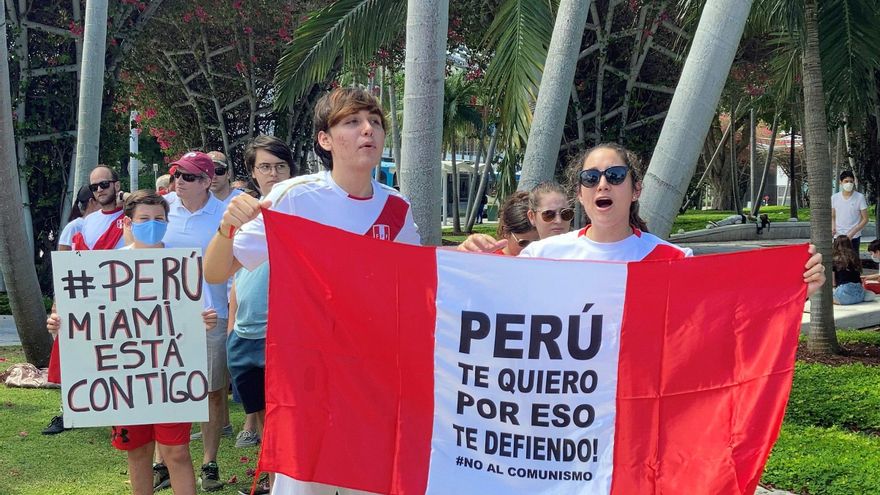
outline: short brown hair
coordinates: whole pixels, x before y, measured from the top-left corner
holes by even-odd
[[[378,100],[367,90],[357,87],[345,87],[336,89],[320,98],[315,107],[313,123],[314,127],[314,149],[326,168],[332,171],[333,167],[332,154],[319,145],[317,140],[319,132],[328,132],[331,127],[339,123],[342,119],[360,111],[365,110],[380,117],[383,130],[387,128],[385,116]]]
[[[124,203],[124,213],[128,218],[132,219],[135,210],[138,205],[162,205],[167,216],[169,212],[169,206],[167,201],[159,194],[152,190],[142,189],[129,194]]]
[[[254,171],[257,150],[263,150],[280,159],[286,162],[291,170],[291,176],[295,176],[295,167],[293,161],[293,155],[289,146],[283,141],[277,137],[266,135],[259,135],[246,145],[244,152],[244,161],[247,172],[250,174]]]

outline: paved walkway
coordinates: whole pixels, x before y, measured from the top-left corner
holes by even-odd
[[[20,341],[18,336],[12,316],[8,315],[0,315],[0,346],[20,345]]]

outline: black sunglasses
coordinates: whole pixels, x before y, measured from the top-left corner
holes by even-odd
[[[574,216],[574,210],[570,208],[563,208],[554,210],[553,209],[543,210],[539,212],[542,218],[546,222],[553,222],[557,215],[561,217],[562,220],[567,222],[572,220]]]
[[[105,180],[88,186],[91,192],[96,192],[100,189],[108,189],[111,184],[118,182],[117,180]]]
[[[184,173],[178,171],[173,174],[175,179],[182,179],[187,182],[194,182],[200,179],[202,177],[199,175]]]
[[[534,241],[527,239],[519,239],[516,235],[515,233],[511,232],[511,235],[516,242],[517,244],[520,248],[524,248],[529,245],[529,244]]]
[[[588,188],[592,188],[599,184],[602,176],[604,175],[608,183],[612,185],[620,185],[626,178],[628,171],[628,167],[624,165],[616,165],[608,168],[603,171],[596,169],[592,169],[582,170],[579,174],[579,180],[582,185]]]
[[[227,167],[215,167],[215,175],[220,176],[222,176],[226,174],[228,169]]]

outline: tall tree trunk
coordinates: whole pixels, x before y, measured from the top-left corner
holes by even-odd
[[[578,56],[591,1],[561,0],[559,5],[536,104],[523,164],[518,190],[529,190],[540,183],[554,178],[559,151]]]
[[[397,95],[396,82],[395,74],[389,71],[388,78],[388,93],[390,118],[392,134],[392,155],[399,174],[401,166],[401,145],[400,126],[398,120]]]
[[[827,152],[827,127],[819,45],[816,0],[806,0],[804,4],[805,24],[805,42],[803,56],[804,120],[804,142],[810,191],[811,231],[811,240],[823,256],[828,282],[811,297],[810,327],[807,333],[808,347],[811,351],[829,354],[839,352],[833,315],[831,279],[831,218],[831,165]]]
[[[53,340],[45,330],[46,315],[32,255],[22,256],[22,247],[28,245],[21,207],[22,198],[17,177],[15,144],[10,85],[6,25],[6,7],[0,9],[0,25],[5,26],[0,32],[0,48],[4,55],[0,67],[0,197],[5,202],[0,209],[0,230],[3,234],[0,238],[0,270],[5,281],[10,305],[20,340],[27,360],[37,366],[46,366]]]
[[[757,135],[756,112],[753,107],[750,111],[750,135],[749,146],[750,170],[749,193],[749,198],[753,201],[751,206],[753,209],[755,205],[754,201],[759,185],[760,177],[758,176],[757,163],[757,151],[756,147],[757,143]]]
[[[461,235],[460,210],[460,184],[456,154],[458,150],[457,147],[457,138],[453,130],[451,138],[451,146],[452,157],[451,161],[452,167],[452,206],[453,228],[453,235]]]
[[[474,209],[478,208],[479,203],[474,203],[477,185],[477,176],[484,152],[485,144],[486,124],[484,123],[480,129],[480,135],[478,141],[477,151],[473,161],[473,172],[468,183],[468,191],[467,204],[465,212],[465,231],[469,233],[472,231],[467,226],[468,221],[471,216]],[[485,114],[484,121],[485,123]]]
[[[739,171],[738,170],[739,166],[737,158],[736,141],[735,136],[736,132],[736,128],[733,129],[729,142],[730,158],[730,171],[732,202],[732,208],[735,214],[742,214],[742,208],[740,202]],[[733,121],[731,121],[730,125],[734,125]]]
[[[84,45],[82,59],[77,126],[76,171],[73,191],[78,191],[84,185],[88,184],[88,178],[91,171],[98,163],[104,76],[107,32],[107,16],[108,4],[107,0],[89,0],[86,5],[85,26],[83,40]]]
[[[752,216],[757,216],[760,210],[768,176],[770,166],[772,162],[776,139],[778,134],[779,126],[778,121],[779,115],[775,113],[771,131],[771,136],[767,155],[756,191],[752,199],[753,203],[751,213]]]
[[[697,161],[738,46],[752,4],[752,0],[707,0],[677,87],[644,180],[641,211],[653,233],[663,237],[668,236],[696,167]]]
[[[474,205],[467,220],[466,227],[466,231],[471,232],[477,219],[477,213],[479,209],[479,205],[486,191],[488,183],[488,177],[491,172],[492,163],[494,158],[498,135],[497,129],[492,132],[490,141],[486,156],[484,167],[480,177],[480,182],[475,197]]]
[[[796,177],[795,154],[795,137],[793,127],[790,130],[790,147],[789,170],[789,186],[790,208],[790,218],[797,219],[798,217],[798,207],[799,187],[797,187]],[[803,141],[805,146],[807,144]]]
[[[407,6],[404,105],[401,162],[397,164],[401,175],[401,190],[412,202],[414,218],[420,229],[422,243],[426,245],[437,245],[441,244],[440,206],[437,200],[440,196],[440,164],[436,157],[441,155],[443,123],[443,100],[448,21],[448,0],[411,0]]]

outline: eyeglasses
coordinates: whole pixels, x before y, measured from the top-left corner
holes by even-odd
[[[524,248],[529,245],[533,241],[529,239],[519,239],[516,235],[515,233],[511,232],[511,235],[516,242],[517,244],[520,248]]]
[[[187,182],[194,182],[202,178],[200,175],[184,173],[177,171],[173,175],[175,179],[182,179]]]
[[[546,222],[550,222],[554,221],[557,216],[560,216],[563,221],[567,222],[572,220],[574,216],[574,210],[571,208],[563,208],[559,209],[553,209],[543,210],[539,211],[542,219]]]
[[[287,172],[290,168],[288,164],[284,163],[270,164],[264,163],[259,165],[254,168],[261,173],[266,175],[270,174],[274,171],[279,174]]]
[[[91,192],[96,192],[100,189],[108,189],[111,184],[118,182],[117,180],[105,180],[88,186]]]
[[[582,185],[588,188],[592,188],[599,184],[601,177],[604,175],[608,183],[612,185],[620,185],[626,178],[628,171],[628,167],[624,165],[616,165],[608,168],[603,171],[596,169],[592,169],[582,170],[579,174],[579,180]]]
[[[214,172],[215,170],[215,176],[221,176],[226,175],[228,168],[226,167],[215,167]]]

